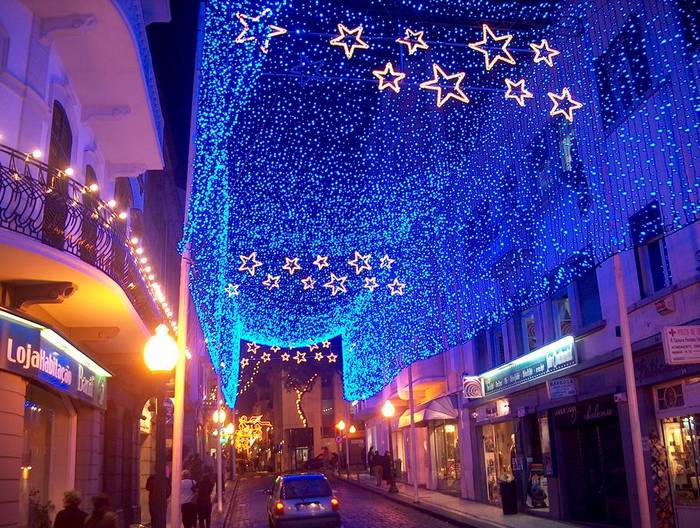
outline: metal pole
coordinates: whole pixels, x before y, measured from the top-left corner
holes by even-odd
[[[640,514],[640,528],[650,528],[651,524],[646,477],[643,454],[641,429],[635,376],[629,322],[626,299],[624,290],[623,275],[619,253],[615,253],[613,260],[620,321],[620,326],[628,408],[630,423],[630,432],[632,439],[632,447],[636,478],[635,477]]]
[[[415,422],[414,411],[415,413],[412,368],[412,363],[408,368],[409,400],[410,426],[410,441],[411,463],[414,496],[413,503],[419,503],[418,473],[417,452],[417,444]]]
[[[349,429],[351,425],[350,422],[350,415],[348,407],[346,402],[345,416],[346,414],[346,422],[347,432],[345,435],[345,440],[346,462],[346,473],[349,481],[350,475],[350,467],[349,444]]]
[[[180,272],[178,306],[178,332],[177,336],[178,356],[175,373],[175,386],[173,410],[173,426],[171,508],[170,523],[172,528],[179,528],[181,524],[181,509],[180,511],[182,469],[184,418],[184,399],[186,368],[187,325],[189,298],[189,275],[190,267],[188,249],[183,252],[180,263]]]
[[[156,444],[155,463],[155,505],[154,518],[150,519],[152,528],[166,528],[167,504],[167,495],[166,491],[167,481],[165,473],[166,463],[166,457],[165,410],[164,401],[166,394],[165,382],[163,382],[159,388],[159,392],[156,398],[156,421],[155,440]]]
[[[223,420],[221,420],[221,396],[220,389],[217,389],[217,402],[218,416],[217,425],[218,433],[216,438],[217,448],[217,506],[219,514],[223,512],[223,497],[222,493],[223,483],[223,477],[222,468],[223,470],[221,441],[223,428]]]
[[[395,475],[393,444],[391,426],[391,422],[392,418],[388,416],[387,421],[389,440],[389,444],[390,462],[389,466],[390,476],[390,487],[388,491],[390,493],[398,493],[398,490],[396,486]]]

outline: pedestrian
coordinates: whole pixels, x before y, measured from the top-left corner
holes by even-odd
[[[145,488],[148,493],[148,506],[151,523],[154,523],[154,519],[156,516],[156,512],[158,508],[158,501],[157,486],[158,486],[156,474],[151,474],[147,479]],[[164,478],[165,490],[166,488],[165,494],[166,502],[170,495],[171,491],[170,478]]]
[[[192,479],[190,470],[183,470],[180,490],[181,498],[181,507],[182,521],[184,528],[195,528],[197,523],[197,501],[196,482]]]
[[[373,473],[375,477],[376,482],[376,486],[379,487],[382,485],[383,467],[384,464],[383,459],[384,457],[375,452],[373,459]]]
[[[211,512],[212,508],[211,495],[215,485],[215,480],[212,473],[211,467],[205,466],[202,477],[197,483],[197,515],[199,528],[210,528],[211,522]]]
[[[58,512],[54,521],[53,528],[67,528],[82,527],[88,514],[79,508],[81,501],[81,494],[76,490],[69,490],[64,493],[63,500],[63,509]]]
[[[391,484],[392,462],[392,458],[390,452],[385,450],[385,454],[382,458],[382,471],[385,481],[386,479],[387,484]]]
[[[118,517],[110,508],[109,498],[104,494],[98,494],[92,497],[93,511],[91,515],[85,520],[84,528],[118,528]]]
[[[367,454],[366,463],[366,467],[371,474],[373,468],[374,450],[373,446],[370,446],[369,450]]]

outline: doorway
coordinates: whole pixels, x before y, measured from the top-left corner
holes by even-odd
[[[52,247],[63,249],[65,240],[66,224],[68,213],[68,203],[69,185],[67,177],[61,172],[70,167],[73,138],[70,123],[66,111],[60,103],[55,100],[53,109],[48,163],[49,169],[47,173],[47,184],[50,192],[46,194],[44,207],[43,228],[42,232],[44,242]]]

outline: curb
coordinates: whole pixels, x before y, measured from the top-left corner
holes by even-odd
[[[219,525],[224,527],[229,526],[229,522],[233,511],[237,496],[238,487],[240,480],[238,476],[233,483],[233,488],[230,493],[228,498],[227,505],[225,512],[223,516],[223,524]]]

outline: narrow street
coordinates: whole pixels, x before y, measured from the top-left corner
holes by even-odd
[[[333,489],[339,499],[344,528],[447,528],[451,525],[362,489],[336,480],[332,480]],[[272,487],[273,477],[265,475],[241,477],[229,522],[226,528],[268,528],[265,490]]]

